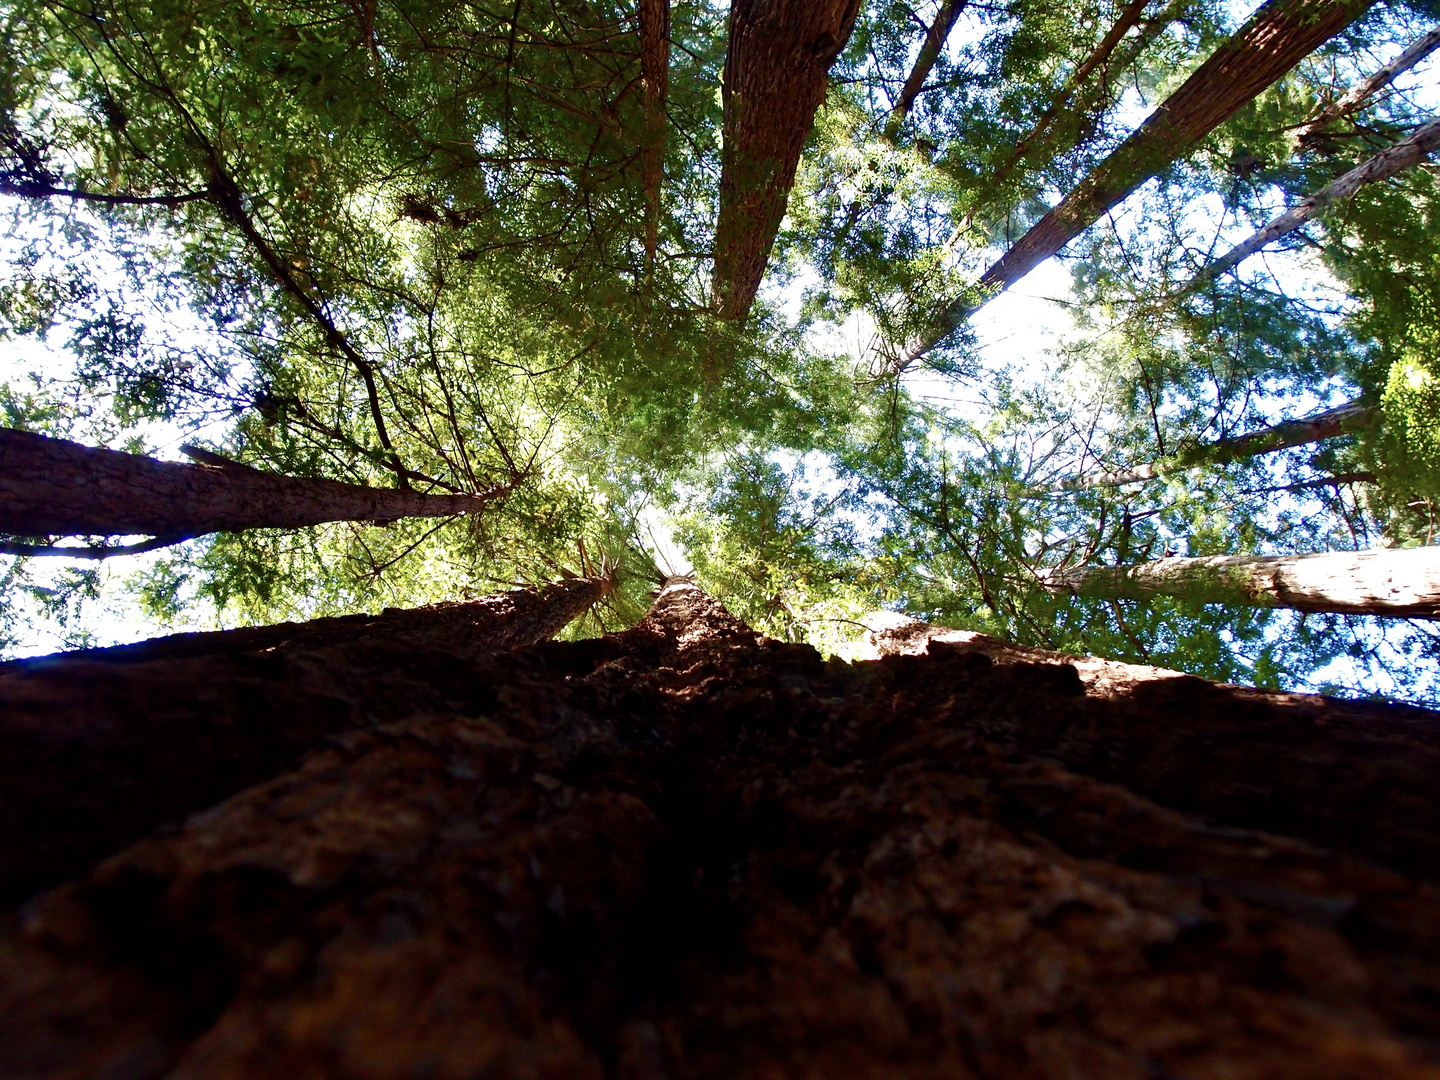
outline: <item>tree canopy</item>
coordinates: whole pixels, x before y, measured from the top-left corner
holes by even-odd
[[[1434,146],[1439,9],[1432,0],[1281,0],[1236,6],[1205,0],[935,2],[468,0],[452,3],[17,0],[0,8],[0,204],[9,219],[0,296],[0,426],[169,458],[183,441],[262,472],[484,500],[481,513],[222,532],[99,564],[0,554],[0,635],[9,650],[114,637],[114,625],[228,625],[466,598],[619,563],[621,583],[574,633],[631,623],[665,573],[685,569],[760,631],[841,650],[877,607],[1035,645],[1151,663],[1236,682],[1440,700],[1440,642],[1431,621],[1283,610],[1191,596],[1120,599],[1056,594],[1050,575],[1183,556],[1274,556],[1431,545],[1440,490],[1440,216]],[[1062,314],[1060,333],[1011,357],[985,339],[999,310],[1022,337],[1039,308]],[[1264,431],[1352,403],[1367,420],[1280,445]],[[1017,304],[1029,267],[1051,255],[1066,271]],[[61,539],[32,529],[0,537],[12,551]]]

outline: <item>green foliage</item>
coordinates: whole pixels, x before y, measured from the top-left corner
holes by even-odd
[[[1003,369],[963,326],[915,372],[899,378],[893,359],[960,299],[981,303],[977,275],[1097,163],[1234,28],[1235,12],[1209,0],[1155,3],[1087,79],[1074,77],[1125,7],[1119,3],[968,5],[907,117],[891,114],[937,4],[867,3],[808,141],[762,301],[743,324],[709,316],[727,16],[718,2],[674,4],[658,253],[646,263],[641,148],[647,141],[635,5],[574,0],[386,5],[115,0],[84,8],[25,0],[0,12],[0,176],[10,216],[0,330],[17,356],[0,380],[4,423],[97,444],[168,453],[186,439],[270,472],[495,495],[480,517],[214,535],[109,571],[49,571],[6,556],[0,583],[0,645],[20,649],[40,623],[80,641],[87,607],[128,601],[156,625],[236,624],[467,597],[620,559],[623,585],[576,634],[634,621],[659,578],[642,522],[662,510],[702,583],[766,633],[843,651],[866,613],[878,606],[1047,647],[1111,655],[1267,685],[1355,686],[1391,671],[1401,692],[1430,693],[1406,672],[1434,643],[1369,624],[1161,600],[1149,605],[1061,599],[1042,586],[1048,570],[1181,554],[1303,551],[1427,540],[1440,445],[1435,358],[1440,337],[1440,228],[1429,165],[1368,189],[1303,234],[1190,295],[1179,291],[1223,246],[1395,139],[1423,115],[1409,90],[1382,95],[1298,148],[1292,132],[1419,31],[1424,5],[1380,8],[1264,93],[1073,246],[1075,327],[1042,370]],[[1382,431],[1120,489],[1050,490],[1068,477],[1155,460],[1323,403],[1360,396],[1385,411]],[[926,399],[938,384],[968,398],[964,408]],[[1364,469],[1380,479],[1295,487]]]

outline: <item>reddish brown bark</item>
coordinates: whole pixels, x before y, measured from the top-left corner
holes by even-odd
[[[53,883],[164,822],[173,821],[279,772],[326,737],[428,710],[485,706],[490,688],[469,683],[465,665],[474,658],[547,640],[602,596],[610,584],[599,579],[574,579],[543,590],[521,590],[464,603],[212,633],[186,634],[130,645],[0,664],[0,884],[0,904]]]
[[[1433,1078],[1440,1075],[1440,893],[1425,883],[1440,868],[1440,717],[1426,712],[1221,687],[1170,673],[1063,657],[971,637],[851,666],[755,636],[692,586],[673,585],[636,629],[597,641],[548,645],[463,665],[483,704],[429,705],[405,719],[345,735],[284,774],[111,858],[74,882],[35,899],[0,932],[0,1074],[17,1076],[246,1077],[1095,1077]]]
[[[1372,6],[1374,0],[1269,0],[1176,90],[1137,129],[981,276],[980,285],[997,290],[1006,289],[1054,254],[1166,166],[1190,153],[1207,134]],[[908,344],[895,364],[901,370],[933,349],[960,326],[976,308],[977,298],[968,294],[948,304],[929,333]]]
[[[639,15],[647,142],[643,157],[643,181],[646,194],[646,257],[648,266],[653,266],[658,240],[658,228],[666,133],[666,101],[668,85],[670,16],[670,0],[640,0]]]
[[[258,527],[292,528],[339,520],[391,521],[410,516],[433,517],[482,511],[488,500],[476,495],[424,495],[411,491],[371,488],[324,479],[295,478],[269,474],[238,464],[215,465],[166,462],[11,429],[0,429],[0,532],[26,536],[151,534],[159,537],[186,538],[217,531],[236,531]]]
[[[982,276],[982,284],[1008,287],[1064,245],[1163,168],[1191,151],[1208,133],[1296,65],[1315,48],[1345,28],[1372,5],[1373,0],[1270,0],[1176,90],[1138,129]]]
[[[827,72],[850,39],[860,0],[736,0],[730,6],[728,50],[723,81],[723,149],[712,285],[717,313],[721,319],[742,319],[751,308],[785,210],[803,146],[825,94]]]

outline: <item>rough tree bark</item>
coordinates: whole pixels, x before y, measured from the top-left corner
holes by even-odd
[[[342,736],[276,777],[118,853],[0,924],[0,1072],[8,1076],[494,1078],[1026,1077],[1390,1080],[1440,1077],[1440,786],[1440,717],[1424,711],[1222,687],[1192,678],[975,641],[945,641],[854,667],[754,635],[692,586],[672,583],[640,626],[618,635],[459,661],[431,654],[468,677],[472,697]],[[402,671],[401,696],[424,664]]]
[[[1378,417],[1376,411],[1357,402],[1349,403],[1298,419],[1283,422],[1255,432],[1198,445],[1164,459],[1125,470],[1094,473],[1070,478],[1048,491],[1055,493],[1099,487],[1116,487],[1206,465],[1217,465],[1321,441],[1362,430],[1374,424]]]
[[[850,38],[860,0],[736,0],[730,5],[728,50],[723,80],[723,149],[712,285],[718,317],[729,320],[743,319],[751,307],[787,203],[802,150],[825,94],[827,73]]]
[[[658,228],[667,124],[666,117],[670,39],[670,0],[639,0],[639,22],[647,140],[643,153],[643,182],[646,195],[646,235],[645,244],[647,267],[653,268],[658,242]]]
[[[1189,282],[1172,294],[1171,303],[1194,293],[1274,241],[1292,233],[1336,203],[1351,198],[1366,184],[1388,178],[1426,159],[1440,144],[1440,119],[1435,119],[1338,178],[1276,217],[1248,238],[1208,264]]]
[[[235,531],[259,527],[292,528],[339,520],[391,521],[410,516],[434,517],[483,511],[488,501],[487,495],[425,495],[413,491],[371,488],[324,479],[296,478],[267,474],[237,463],[191,464],[166,462],[11,429],[0,429],[0,532],[25,536],[150,534],[171,542],[216,531]],[[83,556],[85,548],[67,549]]]
[[[1332,103],[1319,111],[1309,120],[1295,131],[1293,138],[1297,146],[1315,142],[1323,138],[1327,128],[1338,120],[1360,109],[1371,97],[1401,74],[1409,70],[1440,47],[1440,27],[1421,36],[1393,60],[1384,65]]]
[[[432,709],[485,700],[485,691],[467,684],[462,665],[472,658],[546,641],[607,592],[609,580],[578,577],[542,590],[519,590],[469,602],[211,633],[185,634],[129,645],[0,664],[0,885],[0,904],[80,871],[87,863],[165,822],[181,818],[289,766],[298,756],[330,736]]]
[[[1327,612],[1417,618],[1440,618],[1440,546],[1405,549],[1377,549],[1292,556],[1234,556],[1170,557],[1146,563],[1117,566],[1092,565],[1051,572],[1043,581],[1052,591],[1090,598],[1146,600],[1160,595],[1180,597],[1194,602],[1289,608],[1309,612]]]
[[[1345,28],[1371,6],[1374,0],[1269,0],[1175,91],[1137,129],[981,276],[980,285],[998,291],[1007,288],[1052,255],[1166,166],[1189,153],[1211,131],[1291,69],[1318,46]],[[975,310],[976,299],[967,295],[955,300],[942,311],[932,331],[908,344],[897,363],[902,369],[935,348]]]

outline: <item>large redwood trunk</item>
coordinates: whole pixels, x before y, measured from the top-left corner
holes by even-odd
[[[859,8],[859,0],[736,0],[730,5],[728,50],[723,80],[723,149],[714,255],[713,293],[720,319],[743,319],[752,305],[788,201],[802,149],[824,97],[828,71],[849,40]]]
[[[978,1077],[1009,1078],[1307,1077],[1326,1080],[1440,1077],[1440,892],[1440,717],[1420,711],[1226,688],[1167,672],[1080,661],[963,636],[853,666],[754,635],[692,586],[675,583],[636,629],[595,641],[554,644],[459,662],[472,696],[342,736],[295,767],[37,897],[0,931],[0,1072],[7,1076],[494,1078]]]
[[[295,478],[269,474],[238,464],[187,464],[162,461],[11,429],[0,429],[0,532],[26,536],[147,534],[175,539],[259,527],[292,528],[340,520],[391,521],[406,517],[434,517],[483,511],[487,499],[471,495],[426,495],[411,491],[372,488],[325,479]]]
[[[609,581],[578,577],[543,590],[518,590],[468,602],[209,633],[181,634],[144,643],[0,663],[0,905],[56,882],[162,823],[181,818],[288,767],[302,754],[331,736],[431,709],[454,709],[462,702],[486,702],[487,689],[469,684],[464,665],[472,659],[546,641],[609,591]]]

